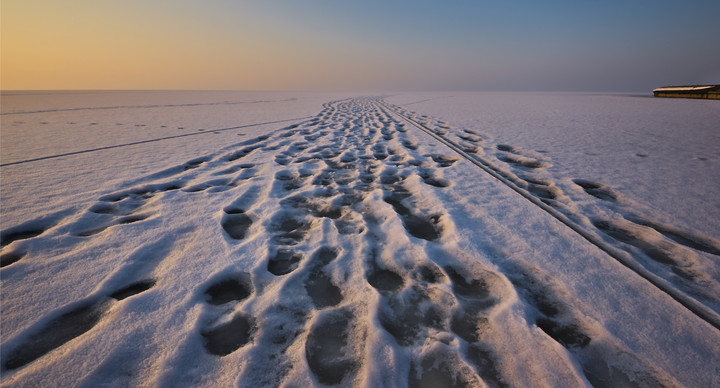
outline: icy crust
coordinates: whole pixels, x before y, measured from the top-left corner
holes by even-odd
[[[3,229],[2,386],[100,385],[207,386],[641,386],[713,385],[718,377],[706,367],[720,356],[717,332],[581,239],[423,133],[411,128],[377,100],[363,98],[329,102],[316,117],[230,145],[212,155],[199,155],[179,165],[135,179],[116,190],[102,194],[80,212],[64,211]],[[548,161],[505,145],[510,165],[532,170],[545,168]],[[584,282],[581,268],[589,265],[594,281]],[[678,357],[657,350],[671,343]],[[649,332],[675,333],[673,338],[647,336]],[[454,129],[445,122],[439,130],[449,134]],[[637,317],[626,310],[644,307]],[[463,131],[463,135],[482,137],[480,133]],[[622,300],[617,314],[611,305]],[[536,179],[535,186],[552,188]]]

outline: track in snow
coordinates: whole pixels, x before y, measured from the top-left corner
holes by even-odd
[[[693,255],[689,248],[720,256],[720,242],[647,219],[626,210],[627,215],[620,222],[602,218],[593,214],[586,215],[573,210],[568,204],[571,200],[549,180],[534,177],[531,172],[551,166],[550,163],[527,156],[517,147],[503,144],[497,145],[498,159],[518,169],[525,174],[522,178],[501,168],[478,153],[477,143],[481,143],[483,139],[477,131],[467,130],[455,134],[462,142],[453,141],[447,132],[453,128],[441,123],[432,129],[431,120],[425,119],[420,122],[408,111],[380,100],[376,103],[444,144],[567,226],[588,241],[677,301],[697,316],[720,331],[720,295],[716,291],[720,290],[719,284],[694,267]],[[606,202],[617,202],[621,195],[604,184],[576,178],[574,182],[588,194]],[[662,235],[664,239],[648,237],[643,228]],[[622,244],[613,244],[606,242],[599,232]],[[583,221],[593,224],[594,229],[582,225]],[[640,256],[633,250],[640,250]],[[648,263],[646,257],[653,261]]]
[[[310,117],[300,117],[297,118],[243,125],[225,128],[205,130],[199,132],[195,132],[144,140],[121,144],[100,147],[64,153],[45,156],[0,164],[0,167],[22,164],[43,160],[51,159],[82,154],[105,150],[149,143],[192,136],[211,134],[216,134],[219,132],[272,124],[302,120]]]
[[[213,230],[229,251],[227,264],[198,284],[173,285],[171,279],[158,276],[159,268],[174,265],[170,258],[182,253],[174,241],[184,239],[184,229],[176,229],[172,238],[149,240],[108,274],[92,294],[51,311],[3,343],[3,374],[11,379],[36,366],[42,375],[43,360],[62,358],[64,348],[82,346],[94,330],[123,317],[121,307],[133,300],[153,303],[151,297],[162,288],[189,286],[195,296],[173,305],[173,320],[187,321],[182,343],[153,368],[170,371],[158,379],[161,385],[187,384],[197,377],[182,365],[214,365],[230,358],[237,372],[236,383],[243,386],[273,386],[290,382],[331,385],[460,386],[514,386],[529,382],[517,373],[518,365],[543,365],[555,381],[568,385],[609,386],[631,380],[649,386],[676,384],[671,377],[643,360],[585,314],[582,307],[543,271],[512,260],[497,268],[449,244],[455,223],[435,194],[455,184],[443,175],[461,159],[455,155],[426,152],[406,124],[395,118],[391,111],[431,132],[427,124],[376,99],[350,99],[327,104],[314,118],[235,145],[229,152],[200,157],[137,180],[134,184],[98,198],[82,215],[49,215],[3,231],[3,276],[13,276],[12,269],[32,264],[35,249],[49,239],[82,257],[84,247],[99,243],[126,228],[187,223],[179,203],[203,203],[232,192],[232,199],[207,213],[219,214]],[[482,134],[468,130],[459,134],[464,143],[447,140],[452,127],[436,128],[434,136],[473,161],[468,152],[481,153]],[[497,147],[507,163],[531,172],[548,165],[507,145]],[[540,206],[559,197],[552,185],[527,179],[521,190]],[[502,314],[518,302],[524,304],[527,315]],[[601,196],[612,196],[612,192],[585,182],[586,189]],[[520,354],[514,350],[531,344],[538,352]],[[197,214],[193,220],[199,223],[208,218]],[[158,314],[153,310],[134,314]],[[553,354],[552,364],[544,357]]]

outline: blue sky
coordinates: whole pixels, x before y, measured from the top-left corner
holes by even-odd
[[[216,0],[201,2],[188,0],[126,1],[122,2],[71,0],[59,3],[48,0],[5,0],[2,4],[2,89],[84,89],[351,89],[589,91],[643,91],[669,84],[720,83],[720,1],[505,1],[295,0],[254,1]]]

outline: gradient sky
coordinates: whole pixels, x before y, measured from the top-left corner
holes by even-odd
[[[324,90],[328,89],[399,90],[645,91],[664,85],[710,83],[720,84],[720,0],[547,0],[454,0],[450,1],[402,0],[210,0],[206,1],[188,0],[2,0],[0,7],[0,86],[3,90],[46,89],[169,89]]]

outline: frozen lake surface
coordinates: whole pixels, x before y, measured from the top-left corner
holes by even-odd
[[[252,92],[3,92],[0,147],[2,215],[1,326],[2,386],[484,386],[720,386],[720,188],[720,111],[717,101],[658,99],[635,95],[510,93],[410,93],[367,97],[348,93]]]

